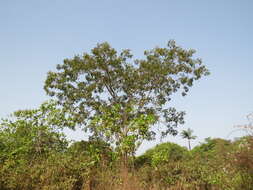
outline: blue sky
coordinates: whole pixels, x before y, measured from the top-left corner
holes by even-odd
[[[90,51],[97,43],[107,41],[118,50],[129,48],[136,58],[141,58],[144,50],[159,46],[165,46],[168,40],[173,39],[184,48],[192,48],[197,50],[197,56],[202,58],[204,64],[210,69],[211,75],[196,83],[187,97],[183,98],[176,97],[171,104],[187,112],[186,123],[180,130],[191,127],[199,138],[193,144],[197,144],[208,136],[215,137],[227,138],[234,125],[238,124],[247,123],[246,115],[253,111],[253,74],[253,0],[214,0],[210,1],[196,0],[179,0],[175,1],[167,0],[95,0],[91,1],[81,0],[66,1],[60,0],[11,0],[5,1],[1,0],[0,5],[0,82],[1,86],[0,101],[0,117],[4,117],[15,110],[20,109],[34,108],[44,101],[48,99],[43,89],[43,85],[47,71],[55,69],[56,64],[60,64],[64,58],[70,58],[75,55]],[[69,138],[79,139],[84,138],[83,132],[79,131],[74,132],[66,131]],[[186,143],[179,137],[168,137],[163,141],[173,141],[183,145]],[[143,151],[147,148],[153,146],[155,142],[151,143],[144,143],[139,152]],[[232,138],[243,134],[237,132],[228,137]]]

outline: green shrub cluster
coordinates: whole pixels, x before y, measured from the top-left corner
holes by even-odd
[[[21,118],[21,114],[13,120],[4,120],[1,125],[0,136],[0,190],[31,190],[35,189],[50,190],[116,190],[116,189],[133,190],[141,189],[146,190],[197,189],[209,190],[213,189],[236,190],[240,189],[247,190],[253,189],[253,140],[252,136],[243,137],[232,142],[224,139],[214,139],[208,138],[201,144],[190,151],[184,147],[170,142],[160,144],[151,149],[147,150],[144,154],[137,157],[132,156],[129,161],[127,168],[122,168],[120,157],[110,145],[98,139],[92,139],[88,141],[71,142],[67,141],[63,133],[54,130],[47,124],[41,122],[41,118],[37,118],[39,125],[31,124],[31,118],[29,119],[23,114]]]

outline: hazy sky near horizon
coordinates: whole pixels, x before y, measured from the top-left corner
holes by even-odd
[[[229,135],[234,125],[247,123],[246,115],[253,111],[253,29],[253,0],[214,0],[210,1],[196,0],[179,0],[175,1],[167,0],[91,0],[75,0],[71,1],[57,0],[10,0],[6,1],[0,0],[0,81],[1,85],[0,102],[0,117],[5,117],[12,112],[18,109],[36,108],[44,101],[48,99],[43,89],[43,84],[48,70],[55,70],[56,64],[61,64],[64,58],[70,58],[75,55],[90,51],[97,43],[107,41],[117,50],[126,49],[131,49],[136,58],[142,58],[144,50],[158,46],[165,47],[168,40],[173,39],[181,46],[185,48],[192,48],[197,50],[197,57],[202,58],[203,62],[211,71],[211,75],[197,82],[190,91],[189,95],[183,98],[176,97],[172,103],[179,110],[185,110],[187,114],[185,125],[178,129],[192,128],[198,137],[194,144],[198,143],[207,137],[232,138],[243,134],[236,132]],[[82,131],[71,132],[67,130],[67,137],[78,140],[86,137]],[[184,146],[185,142],[179,137],[169,137],[163,141],[174,141]],[[155,142],[144,144],[138,152],[142,152],[149,147],[153,146]]]

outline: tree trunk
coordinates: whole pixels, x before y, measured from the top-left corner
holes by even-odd
[[[188,140],[188,146],[190,152],[191,149],[190,140]]]

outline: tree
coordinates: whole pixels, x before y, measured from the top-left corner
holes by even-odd
[[[191,149],[190,141],[196,139],[197,137],[198,136],[193,136],[193,130],[189,128],[187,130],[183,130],[181,133],[182,138],[184,138],[188,140],[188,147],[190,151]]]
[[[168,142],[160,144],[159,144],[154,147],[154,148],[147,150],[144,154],[140,156],[136,159],[136,163],[141,165],[146,164],[150,164],[153,166],[163,165],[168,162],[175,162],[181,160],[187,156],[187,149],[178,145],[174,143]]]
[[[176,135],[177,133],[176,127],[183,122],[184,112],[179,112],[174,108],[168,105],[173,94],[180,90],[184,97],[195,80],[199,79],[204,75],[209,75],[207,68],[203,65],[201,60],[193,58],[195,51],[191,49],[186,50],[176,45],[175,41],[169,41],[167,48],[155,48],[149,51],[144,52],[145,59],[137,59],[133,60],[133,56],[129,50],[124,50],[119,53],[107,43],[98,44],[89,54],[85,53],[81,56],[76,56],[72,59],[65,59],[62,64],[57,65],[57,71],[48,73],[44,88],[48,95],[56,98],[58,102],[64,109],[69,110],[78,125],[82,125],[86,131],[88,130],[93,138],[98,137],[114,145],[124,160],[137,149],[143,140],[152,140],[155,136],[157,132],[153,126],[157,126],[158,120],[167,124],[161,127],[162,137],[169,134]]]
[[[0,138],[1,146],[0,159],[2,160],[14,157],[19,158],[23,158],[27,160],[33,159],[39,156],[45,155],[51,151],[61,151],[67,149],[67,142],[64,135],[61,131],[64,126],[73,127],[73,122],[66,112],[58,108],[58,107],[55,101],[49,101],[42,104],[39,108],[35,109],[27,110],[21,110],[14,112],[8,119],[3,119],[0,125]]]
[[[0,189],[36,189],[39,185],[39,180],[44,178],[41,177],[41,173],[48,174],[46,170],[53,167],[46,160],[50,157],[58,153],[62,154],[67,150],[68,142],[62,132],[63,127],[66,126],[70,127],[73,126],[73,122],[66,112],[58,107],[54,101],[49,101],[42,104],[39,108],[33,109],[16,111],[7,118],[0,121]]]

